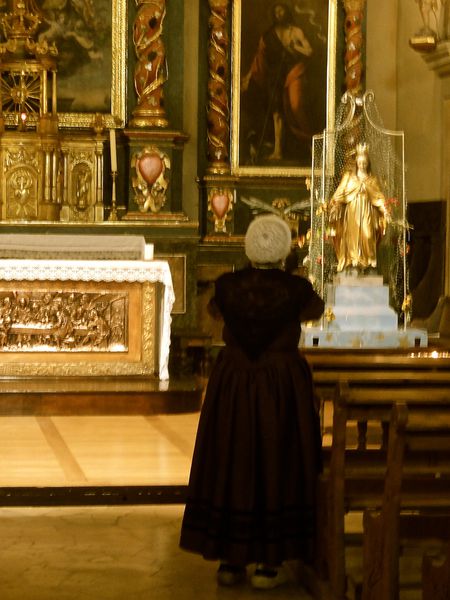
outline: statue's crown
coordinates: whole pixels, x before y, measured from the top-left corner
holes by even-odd
[[[365,143],[358,143],[356,147],[356,154],[359,155],[364,154],[368,155],[369,151],[369,147],[367,143],[363,142]]]

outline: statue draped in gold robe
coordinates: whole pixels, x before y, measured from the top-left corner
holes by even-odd
[[[377,266],[377,246],[380,240],[385,233],[389,217],[384,196],[380,188],[376,177],[369,172],[369,161],[367,145],[358,145],[356,155],[356,167],[354,171],[346,171],[343,176],[329,204],[329,220],[330,234],[334,239],[334,246],[338,262],[337,267],[338,272],[348,269],[356,269],[360,271]]]

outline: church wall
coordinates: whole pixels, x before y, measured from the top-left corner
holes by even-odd
[[[421,18],[417,5],[408,0],[367,0],[367,87],[375,91],[378,105],[386,127],[405,131],[406,185],[408,202],[435,201],[444,198],[441,179],[443,138],[442,133],[442,83],[437,74],[428,67],[419,53],[410,47],[409,40],[421,26]]]
[[[366,15],[366,89],[374,91],[378,107],[385,127],[392,129],[397,129],[398,78],[397,73],[397,24],[398,0],[368,0]]]
[[[386,127],[405,131],[406,187],[408,207],[408,219],[413,228],[410,232],[410,284],[413,300],[413,316],[429,316],[445,288],[445,264],[449,252],[446,240],[446,218],[448,194],[448,178],[445,174],[449,169],[445,152],[446,136],[444,99],[449,95],[449,78],[441,78],[426,62],[423,55],[411,47],[409,39],[418,33],[423,25],[418,5],[407,0],[367,0],[367,52],[366,57],[367,87],[375,91],[379,109]],[[435,26],[442,28],[442,14],[441,22]]]
[[[428,67],[419,53],[410,48],[408,40],[421,25],[419,10],[406,0],[402,0],[399,7],[398,21],[398,105],[399,125],[406,133],[407,179],[408,198],[410,202],[442,199],[441,169],[442,165],[442,82],[438,75]]]

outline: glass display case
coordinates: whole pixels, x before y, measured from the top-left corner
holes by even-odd
[[[382,126],[373,91],[358,97],[346,93],[337,109],[334,128],[314,137],[311,190],[311,224],[309,254],[307,260],[309,277],[327,305],[320,328],[327,331],[329,345],[360,347],[378,345],[421,345],[425,344],[424,335],[406,330],[410,319],[411,304],[409,292],[407,256],[409,229],[406,217],[404,134],[400,131],[390,131]],[[316,345],[324,343],[316,339]]]

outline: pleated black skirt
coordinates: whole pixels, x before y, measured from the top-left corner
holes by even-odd
[[[304,358],[295,350],[268,351],[257,360],[251,360],[237,347],[226,347],[221,352],[212,370],[199,423],[181,532],[180,547],[201,554],[205,559],[226,560],[239,566],[256,562],[276,566],[289,559],[311,560],[313,554],[316,482],[321,466],[321,443],[319,417],[315,406],[310,369]]]

